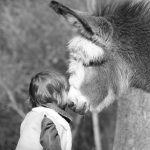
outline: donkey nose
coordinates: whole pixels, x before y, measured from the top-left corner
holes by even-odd
[[[75,105],[74,102],[70,101],[68,104],[68,107],[73,107]]]

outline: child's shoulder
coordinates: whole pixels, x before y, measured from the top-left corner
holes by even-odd
[[[25,117],[26,118],[30,118],[35,117],[36,119],[36,116],[41,116],[40,113],[39,114],[37,110],[36,112],[37,106],[36,108],[32,108],[32,110],[27,113]]]
[[[34,124],[40,124],[41,120],[42,120],[44,115],[41,114],[35,111],[32,110],[28,112],[25,117],[21,125],[23,129],[24,126],[30,126]]]
[[[32,109],[32,112],[34,112],[45,115],[48,115],[56,113],[56,111],[54,109],[46,107],[40,106],[38,107],[36,107]]]

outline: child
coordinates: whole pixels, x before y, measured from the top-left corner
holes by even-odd
[[[43,72],[36,74],[32,79],[29,88],[29,95],[30,101],[32,105],[32,109],[26,116],[21,125],[20,136],[16,150],[71,150],[72,142],[71,130],[69,124],[71,120],[67,113],[65,112],[65,108],[67,104],[67,95],[66,91],[67,87],[67,83],[64,77],[58,73],[56,72]]]

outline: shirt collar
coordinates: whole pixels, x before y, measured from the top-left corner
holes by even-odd
[[[49,103],[41,105],[43,106],[54,110],[67,120],[69,123],[72,122],[72,119],[70,115],[65,111],[59,107],[55,104],[51,103]]]

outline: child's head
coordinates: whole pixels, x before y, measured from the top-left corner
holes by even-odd
[[[35,75],[31,80],[29,88],[29,93],[30,101],[32,105],[32,107],[35,107],[43,104],[50,103],[54,103],[58,105],[59,107],[63,108],[65,107],[67,102],[66,95],[67,83],[65,77],[61,75],[61,74],[57,72],[52,71],[50,72],[41,72]]]

